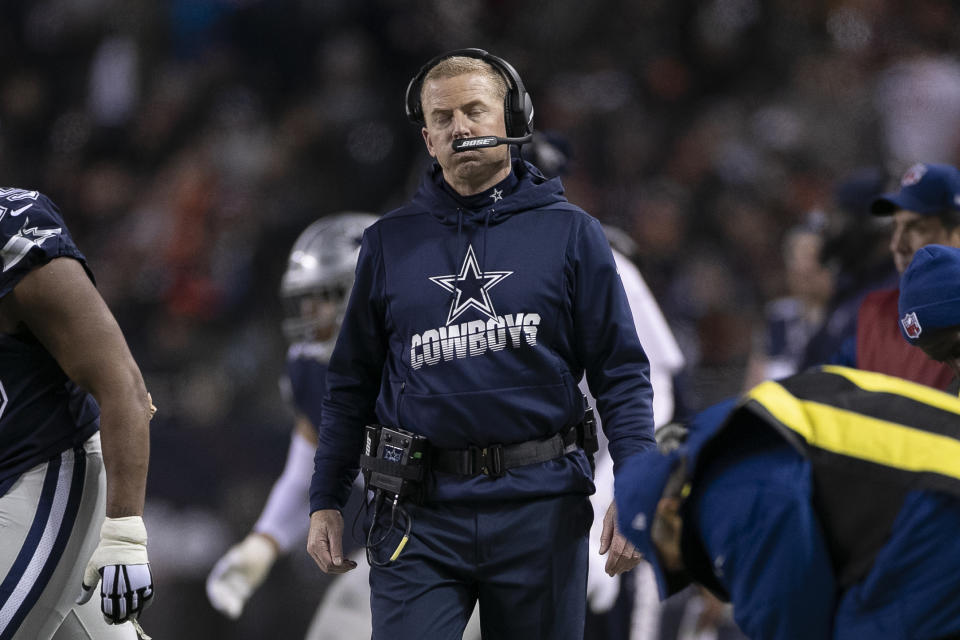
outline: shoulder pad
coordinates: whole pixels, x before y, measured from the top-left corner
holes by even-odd
[[[56,257],[65,256],[80,260],[85,265],[85,259],[73,243],[58,209],[51,200],[39,192],[15,188],[0,188],[0,295],[5,295],[26,273]]]

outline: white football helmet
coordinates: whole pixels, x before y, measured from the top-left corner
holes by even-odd
[[[323,217],[312,223],[299,235],[290,252],[287,268],[281,280],[280,295],[284,309],[283,331],[290,343],[313,342],[334,342],[342,320],[355,276],[355,271],[362,235],[365,229],[377,219],[375,215],[359,212],[344,212]]]

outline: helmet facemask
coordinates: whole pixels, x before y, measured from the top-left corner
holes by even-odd
[[[336,282],[326,282],[310,288],[292,292],[284,292],[282,300],[284,318],[282,326],[285,336],[290,343],[307,342],[327,342],[335,339],[343,319],[353,279],[349,278]]]

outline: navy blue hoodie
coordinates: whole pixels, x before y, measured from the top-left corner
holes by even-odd
[[[330,362],[311,492],[311,509],[342,508],[358,468],[364,425],[374,423],[397,426],[426,436],[435,447],[450,448],[518,443],[564,431],[583,418],[583,401],[577,385],[584,372],[595,397],[615,464],[654,445],[649,363],[641,346],[607,240],[598,221],[565,200],[560,179],[547,180],[533,166],[515,158],[511,175],[490,190],[468,197],[459,196],[444,181],[438,164],[428,171],[411,203],[383,216],[364,233],[353,289],[340,334]],[[590,468],[582,451],[561,458],[509,470],[503,478],[466,477],[437,472],[431,478],[429,500],[495,500],[593,491]]]

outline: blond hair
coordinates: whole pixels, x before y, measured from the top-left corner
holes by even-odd
[[[421,105],[423,98],[423,91],[428,81],[443,78],[450,78],[471,73],[478,73],[491,79],[496,95],[501,100],[505,98],[509,89],[506,79],[492,65],[485,61],[477,58],[465,56],[453,56],[442,60],[429,70],[422,81],[420,89]]]

